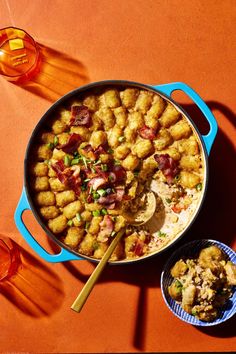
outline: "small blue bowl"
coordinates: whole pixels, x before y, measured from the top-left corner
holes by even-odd
[[[182,307],[174,300],[170,296],[168,292],[168,286],[170,286],[173,280],[173,278],[170,273],[170,271],[174,264],[182,257],[186,258],[190,258],[197,257],[201,249],[209,246],[214,245],[218,247],[228,256],[228,260],[233,261],[231,262],[236,263],[236,253],[228,246],[218,241],[206,239],[201,240],[195,240],[186,244],[173,253],[173,254],[165,265],[161,275],[161,289],[164,300],[169,309],[173,312],[175,316],[176,316],[183,321],[196,326],[210,326],[217,325],[227,320],[233,316],[236,312],[236,287],[233,288],[233,294],[226,304],[221,310],[218,317],[213,321],[209,322],[205,322],[200,320],[184,311]]]

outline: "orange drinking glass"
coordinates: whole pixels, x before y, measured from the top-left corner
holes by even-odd
[[[21,263],[20,254],[18,247],[10,238],[0,235],[0,282],[8,279],[16,273]]]
[[[28,33],[21,29],[14,27],[9,27],[0,29],[0,74],[4,76],[7,80],[16,83],[23,83],[31,79],[34,75],[38,73],[40,66],[40,52],[39,48],[37,44],[34,40]]]

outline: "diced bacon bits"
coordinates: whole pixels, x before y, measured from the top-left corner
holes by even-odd
[[[91,118],[92,120],[91,114],[87,106],[83,105],[73,105],[71,108],[71,116],[70,125],[73,126],[82,126],[89,127],[91,124]]]
[[[57,146],[57,148],[62,150],[66,153],[70,154],[76,151],[78,147],[82,140],[80,135],[75,133],[72,133],[69,137],[69,138],[66,144],[61,145]]]
[[[100,227],[100,231],[98,235],[98,241],[102,242],[106,242],[111,235],[111,234],[114,229],[114,223],[110,215],[105,215],[103,219],[100,223],[99,225]]]
[[[174,178],[179,172],[179,167],[177,162],[167,154],[155,154],[154,157],[158,164],[158,169],[162,171],[162,172],[166,178],[168,184],[170,184],[173,182]]]
[[[139,134],[142,138],[150,140],[154,140],[156,136],[156,130],[145,125],[143,127],[139,129]]]

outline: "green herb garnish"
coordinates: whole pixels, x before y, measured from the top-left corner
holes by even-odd
[[[73,224],[73,220],[68,220],[67,224],[68,226],[72,226]]]
[[[66,166],[70,166],[70,161],[71,163],[70,157],[67,155],[65,155],[64,159],[64,163]]]
[[[50,143],[47,144],[47,147],[52,150],[54,148],[54,144],[50,142]]]
[[[97,193],[101,196],[105,196],[106,195],[106,191],[104,189],[101,189],[97,190]]]
[[[114,231],[113,230],[110,236],[113,237],[116,235],[116,232]]]
[[[92,211],[93,216],[97,217],[100,216],[100,210],[96,210]]]
[[[80,213],[77,213],[76,216],[77,220],[80,222],[82,218],[81,217]]]
[[[104,215],[108,214],[107,210],[104,208],[101,210],[101,214]]]
[[[166,233],[165,233],[161,231],[159,231],[158,234],[159,237],[166,237]]]
[[[167,198],[165,199],[168,204],[169,204],[173,201],[169,198]]]
[[[95,190],[93,193],[93,197],[95,200],[100,198],[100,196]]]
[[[75,158],[77,159],[72,159],[71,161],[71,165],[75,165],[79,163],[80,159],[79,161],[79,158]]]
[[[197,191],[201,191],[202,189],[202,183],[200,183],[195,186],[197,187],[195,187]]]
[[[102,171],[106,172],[107,170],[108,172],[108,168],[107,164],[102,164],[101,167]]]
[[[54,136],[54,141],[53,142],[54,146],[57,146],[59,141],[59,140],[57,136]]]
[[[109,151],[107,152],[111,154],[115,151],[114,150],[110,148],[106,151]]]
[[[136,176],[138,176],[140,171],[135,171],[133,172],[134,176],[138,177]]]

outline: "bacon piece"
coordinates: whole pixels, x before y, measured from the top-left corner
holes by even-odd
[[[115,183],[119,182],[123,182],[126,176],[126,172],[124,168],[123,167],[119,165],[116,165],[112,167],[109,176],[111,176],[111,181],[112,183],[117,182]]]
[[[156,130],[145,125],[143,127],[139,129],[139,134],[142,138],[150,140],[153,140],[156,136]]]
[[[69,138],[66,144],[60,145],[56,148],[63,150],[64,152],[69,154],[75,152],[78,147],[80,144],[82,140],[81,136],[79,134],[73,133],[69,136]]]
[[[133,251],[135,255],[139,256],[143,255],[144,251],[144,242],[142,240],[138,239],[134,247],[134,250]]]
[[[101,154],[106,154],[107,152],[103,146],[101,145],[99,145],[94,151],[94,153],[97,159],[99,157],[100,155]]]
[[[75,168],[67,168],[64,164],[62,160],[60,160],[51,165],[53,169],[56,173],[57,177],[60,181],[62,183],[70,188],[75,191],[76,194],[79,195],[81,191],[81,188],[80,188],[82,181],[80,177],[80,168],[75,166]]]
[[[174,178],[179,172],[179,168],[177,162],[167,154],[155,154],[154,157],[157,162],[158,162],[158,169],[162,171],[162,172],[166,178],[168,184],[172,183]]]
[[[91,114],[87,106],[83,105],[75,105],[71,107],[71,113],[70,126],[82,126],[89,127],[92,119]]]
[[[125,193],[124,187],[118,187],[114,190],[116,190],[117,201],[120,201],[118,202],[122,201],[123,197]]]
[[[105,215],[103,219],[100,223],[100,231],[98,235],[97,240],[101,242],[106,242],[110,236],[112,232],[114,229],[114,223],[112,219],[109,215]]]
[[[88,187],[89,189],[92,185],[92,187],[95,192],[98,188],[107,183],[107,179],[100,177],[94,177],[96,178],[92,178],[88,183]]]
[[[107,207],[111,204],[117,201],[117,196],[114,192],[113,194],[110,194],[106,196],[101,197],[97,200],[99,204],[105,205]]]

